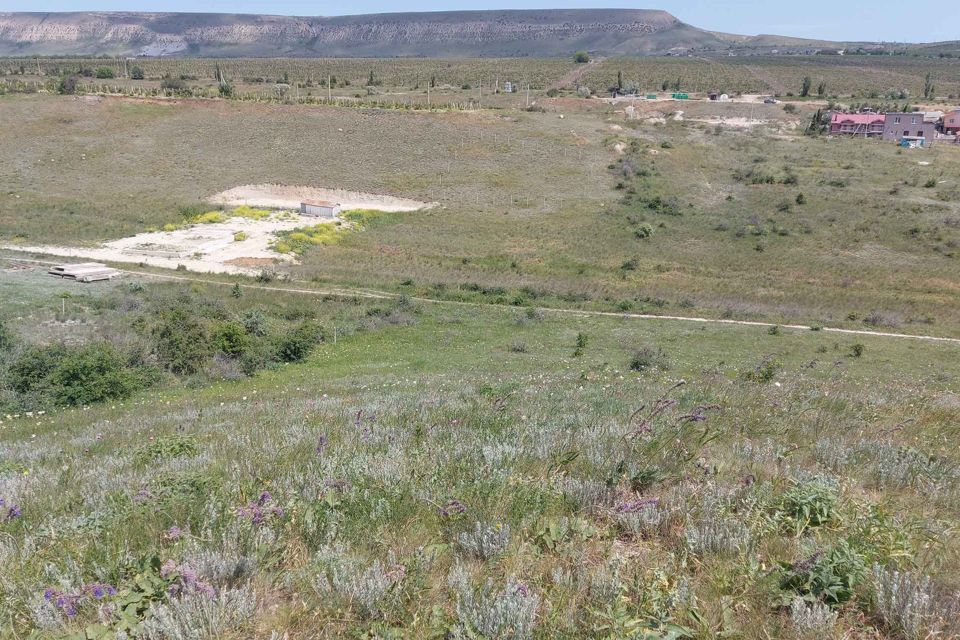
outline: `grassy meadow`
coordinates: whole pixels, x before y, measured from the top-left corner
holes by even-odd
[[[475,309],[396,302],[390,308],[245,290],[195,285],[190,294],[231,316],[259,306],[314,310],[326,337],[306,360],[235,379],[208,372],[166,380],[148,390],[102,404],[5,417],[0,425],[0,496],[10,510],[1,524],[0,616],[11,635],[39,637],[115,637],[118,631],[145,638],[220,637],[588,637],[621,638],[745,637],[921,637],[928,632],[955,633],[958,550],[954,529],[958,502],[956,347],[868,337],[842,338],[818,332],[571,316],[541,309]],[[36,296],[28,309],[5,314],[6,325],[20,336],[43,324],[48,342],[82,322],[98,327],[97,336],[120,334],[131,313],[154,297],[180,299],[182,286],[144,280],[70,298],[66,319],[57,296]],[[8,286],[30,289],[39,274],[17,273]],[[888,589],[907,592],[890,600]]]
[[[370,108],[249,101],[38,93],[0,94],[0,181],[0,245],[89,245],[207,214],[209,196],[238,185],[272,183],[346,189],[436,202],[432,209],[400,213],[355,212],[351,231],[305,228],[280,237],[300,261],[250,278],[138,267],[118,280],[90,285],[53,280],[14,248],[0,251],[0,638],[111,640],[378,638],[681,640],[697,639],[960,638],[960,453],[960,345],[914,338],[824,331],[822,327],[960,338],[960,148],[944,144],[912,152],[882,142],[803,135],[820,103],[651,102],[628,119],[622,105],[538,91],[531,110],[501,95],[481,109]],[[787,77],[809,61],[641,59],[630,74],[687,72]],[[509,69],[547,87],[569,77],[572,62],[484,61],[430,62],[456,99],[460,77]],[[421,91],[430,67],[400,61],[337,61],[338,78],[374,76]],[[830,91],[850,81],[850,93],[886,90],[851,61],[817,59]],[[234,61],[228,74],[324,76],[324,61]],[[146,60],[148,83],[187,63],[204,79],[216,61]],[[916,59],[859,60],[893,83],[913,72]],[[769,322],[756,326],[631,317],[631,313]],[[601,85],[621,61],[606,60],[583,69]],[[950,63],[933,60],[939,83]]]
[[[293,278],[380,288],[415,296],[508,304],[577,307],[893,329],[915,333],[958,336],[957,259],[960,152],[948,144],[915,154],[873,141],[800,136],[814,108],[787,114],[780,105],[688,103],[681,120],[662,118],[679,108],[673,103],[647,105],[642,119],[629,121],[610,104],[577,109],[556,101],[543,110],[429,113],[193,100],[165,103],[85,96],[11,95],[0,100],[0,110],[19,126],[0,131],[0,144],[14,151],[0,160],[0,237],[5,243],[45,244],[68,236],[74,244],[124,237],[206,209],[201,200],[236,185],[269,182],[310,185],[390,194],[440,203],[430,211],[390,216],[338,244],[307,252],[292,273]],[[743,129],[738,119],[760,123]]]

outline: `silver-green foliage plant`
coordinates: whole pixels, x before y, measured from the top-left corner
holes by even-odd
[[[457,638],[473,638],[478,634],[482,637],[494,640],[525,640],[533,636],[540,599],[526,584],[510,580],[502,590],[496,588],[491,579],[477,592],[465,585],[461,585],[456,608],[459,625],[455,632]]]
[[[838,614],[825,604],[817,602],[809,603],[802,598],[796,597],[791,604],[790,613],[791,622],[798,634],[804,637],[812,637],[821,638],[828,635],[833,630],[838,618]]]
[[[240,629],[251,620],[256,610],[256,596],[247,586],[223,591],[213,596],[200,592],[189,592],[166,603],[155,603],[149,608],[141,630],[137,633],[137,637],[145,640],[202,640],[208,638],[221,637],[228,632]]]
[[[510,528],[509,524],[488,525],[480,522],[476,522],[473,530],[459,534],[457,541],[459,548],[465,552],[481,560],[489,560],[506,550],[510,542]]]
[[[380,615],[387,601],[391,587],[402,578],[402,569],[389,570],[378,560],[368,566],[364,566],[355,561],[347,560],[332,565],[324,572],[317,573],[313,581],[314,590],[321,598],[327,601],[332,600],[346,606],[354,606],[364,617],[376,617]]]
[[[933,631],[930,627],[933,623],[933,601],[929,577],[914,572],[890,570],[875,564],[872,569],[872,585],[874,593],[874,605],[877,614],[888,628],[909,639],[925,637]]]
[[[730,517],[714,513],[689,521],[685,527],[684,532],[686,543],[689,550],[696,555],[717,554],[734,554],[747,551],[753,546],[753,540],[750,531],[740,522]]]

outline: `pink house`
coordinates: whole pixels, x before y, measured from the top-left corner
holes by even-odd
[[[960,133],[960,109],[955,109],[944,114],[942,129],[943,132],[949,134],[956,134]]]
[[[875,136],[882,136],[884,132],[885,118],[884,114],[870,113],[854,113],[832,112],[830,119],[830,135],[844,135],[870,137]]]

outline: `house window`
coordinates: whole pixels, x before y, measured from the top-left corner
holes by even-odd
[[[895,116],[894,120],[894,124],[900,124],[901,122],[901,117],[899,116]]]
[[[916,116],[913,116],[911,119],[911,124],[917,124],[918,121]]]

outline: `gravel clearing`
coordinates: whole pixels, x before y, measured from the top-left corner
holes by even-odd
[[[181,268],[197,273],[230,273],[254,275],[268,265],[296,262],[295,255],[276,253],[269,247],[278,232],[333,221],[328,218],[302,216],[297,212],[303,200],[326,200],[340,203],[343,210],[370,209],[391,212],[413,211],[429,208],[437,204],[390,196],[353,192],[345,190],[271,184],[239,186],[212,196],[208,202],[229,207],[244,205],[280,210],[269,217],[258,220],[241,217],[232,217],[221,223],[195,224],[173,231],[155,231],[110,241],[96,247],[76,247],[57,245],[24,246],[8,245],[1,248],[52,255],[93,259],[112,262],[140,264],[173,269]]]
[[[308,200],[330,201],[340,203],[343,210],[358,209],[372,209],[389,212],[412,211],[431,208],[437,204],[390,196],[326,188],[272,184],[255,184],[235,187],[212,196],[208,201],[214,204],[233,206],[246,205],[260,207],[298,210],[301,202]]]
[[[256,274],[264,265],[294,261],[294,257],[271,251],[270,244],[277,232],[320,223],[329,220],[284,213],[258,220],[234,216],[221,223],[196,224],[173,231],[148,232],[107,242],[97,247],[77,247],[50,245],[36,246],[9,245],[3,248],[53,255],[88,258],[112,262],[140,264],[175,269],[181,266],[190,271],[202,273],[223,273]],[[247,236],[241,240],[234,239],[240,231]]]

